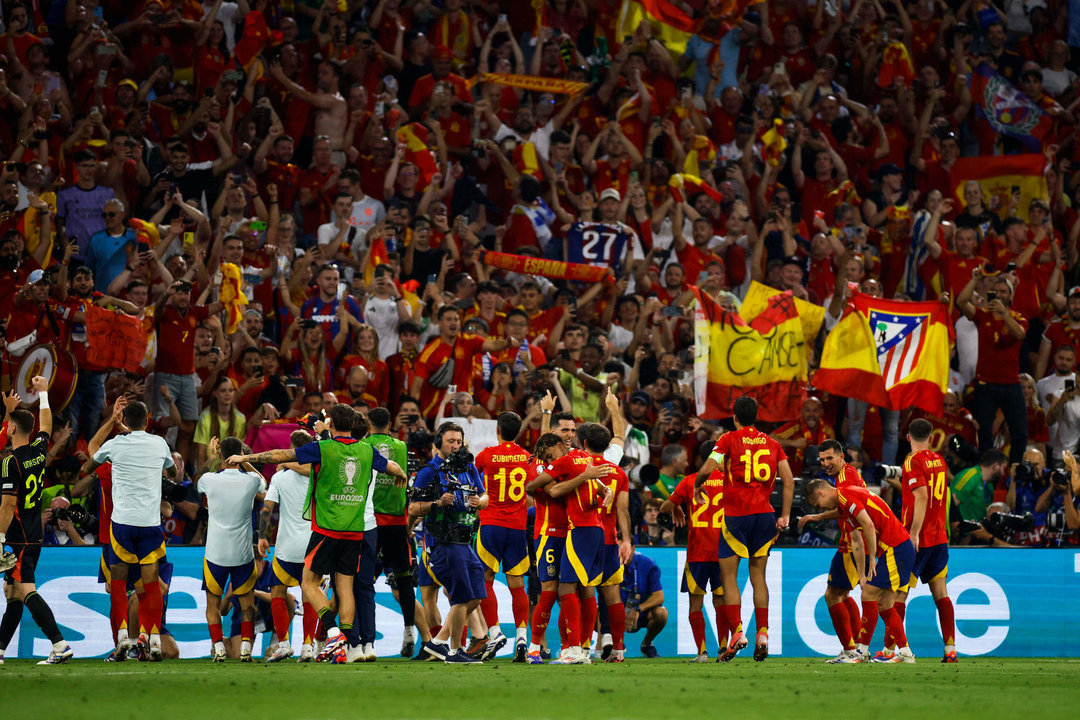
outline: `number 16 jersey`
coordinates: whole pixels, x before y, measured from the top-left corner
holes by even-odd
[[[753,427],[744,427],[737,430],[725,433],[718,440],[712,452],[723,454],[725,458],[725,474],[723,496],[724,516],[733,517],[764,513],[775,513],[769,499],[774,487],[779,463],[788,459],[777,441]]]
[[[947,530],[949,502],[950,504],[946,464],[941,456],[931,450],[922,450],[910,454],[904,461],[901,480],[902,494],[902,523],[910,531],[914,513],[914,490],[919,487],[925,487],[927,491],[927,504],[925,516],[918,540],[920,549],[948,542]]]
[[[504,442],[483,450],[476,456],[475,465],[483,475],[489,502],[488,506],[478,512],[481,525],[496,526],[525,530],[527,521],[527,512],[525,486],[529,479],[529,452],[512,442]]]

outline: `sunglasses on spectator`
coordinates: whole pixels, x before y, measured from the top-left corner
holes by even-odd
[[[120,213],[119,211],[103,211],[102,213],[102,217],[114,217],[121,214]]]

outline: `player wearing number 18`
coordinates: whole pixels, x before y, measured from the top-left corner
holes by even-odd
[[[8,410],[7,437],[13,451],[0,462],[0,566],[5,572],[4,593],[7,603],[0,625],[0,666],[4,652],[20,623],[24,609],[29,610],[34,620],[52,643],[52,649],[48,658],[37,664],[44,665],[64,663],[73,656],[72,648],[66,643],[58,628],[52,611],[43,598],[35,591],[35,569],[41,549],[42,535],[41,509],[42,483],[52,424],[52,416],[47,397],[48,379],[38,376],[31,381],[40,398],[40,430],[34,435],[36,421],[32,413],[24,409],[16,409],[20,400],[14,391],[3,397]],[[11,552],[3,552],[4,544],[10,544]]]
[[[940,455],[930,450],[930,438],[934,428],[928,420],[918,418],[909,425],[908,436],[912,451],[905,460],[901,479],[902,501],[902,519],[917,553],[909,584],[900,590],[894,607],[903,619],[908,591],[920,580],[928,585],[937,607],[944,644],[944,663],[957,663],[954,640],[955,630],[954,608],[946,588],[948,568],[948,537],[947,532],[950,500],[946,462]],[[885,656],[891,655],[890,649],[896,641],[887,634]]]
[[[498,444],[483,450],[476,457],[475,464],[482,474],[489,498],[488,506],[479,511],[480,529],[477,541],[477,553],[485,568],[486,597],[481,603],[481,610],[489,629],[489,639],[500,646],[506,642],[499,626],[498,606],[493,583],[501,564],[511,596],[516,636],[514,662],[525,662],[527,649],[527,630],[529,603],[524,586],[524,578],[530,567],[526,530],[527,512],[525,488],[531,454],[510,440],[518,435],[522,420],[515,412],[504,412],[498,416],[496,429]]]
[[[703,486],[718,464],[718,456],[724,456],[723,518],[718,553],[724,591],[726,627],[719,630],[731,632],[731,640],[719,660],[726,662],[747,645],[740,618],[741,599],[737,581],[739,558],[747,558],[753,591],[757,632],[754,659],[760,662],[768,657],[768,614],[769,594],[765,576],[768,553],[778,532],[788,527],[795,482],[787,458],[778,442],[755,428],[758,402],[744,395],[734,402],[735,431],[726,433],[719,438],[712,453],[697,474],[695,485],[698,503],[705,503]],[[778,474],[783,482],[781,516],[776,517],[770,498]]]

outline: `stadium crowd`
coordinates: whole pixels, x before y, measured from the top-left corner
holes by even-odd
[[[198,479],[225,466],[220,446],[229,437],[253,443],[270,427],[313,428],[335,406],[389,411],[387,434],[407,444],[410,477],[439,451],[435,430],[453,418],[473,452],[510,440],[532,451],[553,416],[624,429],[622,465],[629,474],[630,539],[637,545],[685,544],[687,531],[661,509],[682,478],[703,465],[729,418],[701,418],[694,398],[694,287],[733,311],[756,282],[825,308],[820,337],[806,339],[810,387],[800,415],[766,428],[785,450],[796,478],[823,474],[816,447],[833,437],[845,441],[847,457],[898,511],[907,427],[921,417],[935,428],[929,447],[950,461],[952,543],[1039,546],[1080,545],[1079,489],[1054,470],[1080,442],[1080,403],[1075,372],[1080,330],[1080,146],[1078,142],[1080,20],[1061,0],[769,3],[676,2],[696,27],[676,53],[659,21],[645,21],[621,36],[617,0],[549,0],[532,4],[417,0],[138,0],[4,1],[0,47],[0,309],[4,389],[26,387],[46,359],[62,377],[45,464],[44,544],[85,545],[108,539],[110,463],[94,463],[95,433],[137,399],[151,408],[147,431],[166,440],[176,480],[166,480],[160,518],[169,543],[204,544],[212,525]],[[943,414],[893,410],[814,390],[813,376],[825,338],[857,290],[870,296],[947,303],[957,336]],[[1037,144],[990,130],[968,79],[984,63],[1022,91],[1049,121]],[[1021,153],[1042,155],[1045,196],[991,195],[974,179],[958,194],[950,171],[959,159]],[[836,541],[836,523],[793,524],[780,541],[814,546]],[[603,279],[578,283],[539,259],[606,268]],[[121,368],[101,363],[102,345],[133,345],[138,360]],[[514,437],[498,436],[496,418],[512,410],[523,419]],[[914,75],[895,71],[895,44],[905,46]]]

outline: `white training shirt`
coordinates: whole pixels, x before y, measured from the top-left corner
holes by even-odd
[[[270,486],[265,495],[264,502],[273,502],[278,505],[279,515],[278,533],[275,548],[275,557],[280,561],[298,563],[303,563],[311,533],[310,521],[305,520],[302,516],[310,479],[292,470],[280,470],[272,476]]]
[[[378,353],[380,359],[385,361],[388,357],[398,352],[399,348],[399,338],[397,330],[400,322],[397,300],[390,298],[379,298],[373,295],[364,302],[362,308],[365,324],[372,326],[376,331],[379,338]]]
[[[205,554],[206,560],[219,566],[230,567],[240,566],[254,559],[252,517],[255,495],[265,491],[265,482],[262,476],[235,469],[226,469],[216,473],[205,474],[198,480],[198,490],[206,496],[208,515]]]
[[[161,523],[161,486],[163,469],[173,467],[174,463],[169,446],[163,438],[143,431],[133,431],[113,438],[103,444],[93,458],[99,464],[112,462],[112,492],[113,508],[111,518],[113,523],[139,527],[158,527]]]

